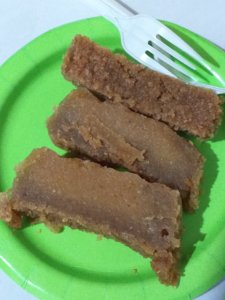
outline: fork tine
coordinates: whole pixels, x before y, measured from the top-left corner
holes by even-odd
[[[154,71],[160,72],[167,75],[175,78],[176,76],[152,58],[150,57],[145,53],[143,53],[143,55],[139,57],[139,62],[140,62],[147,66],[151,69],[156,70]]]
[[[208,64],[204,60],[204,66],[203,63],[203,59],[201,62],[192,56],[187,52],[185,52],[178,47],[174,44],[173,44],[169,41],[163,37],[159,35],[156,35],[157,39],[157,40],[161,41],[164,45],[167,45],[170,49],[175,51],[175,53],[179,54],[187,59],[187,60],[192,62],[195,66],[199,68],[203,71],[207,73],[212,76],[214,75],[214,72]]]
[[[200,82],[189,82],[193,85],[197,86],[201,86],[201,87],[214,90],[217,94],[225,94],[225,88],[221,87],[213,86],[209,84],[207,84]]]
[[[142,35],[136,34],[135,31],[132,35],[136,37],[132,39],[128,39],[122,38],[121,40],[123,47],[132,57],[141,63],[156,71],[163,73],[170,76],[175,77],[172,73],[162,66],[157,62],[153,59],[152,59],[145,53],[148,47],[147,41],[149,40],[145,38],[148,37],[149,39],[149,35]]]
[[[196,70],[196,65],[192,62],[191,62],[180,54],[161,41],[161,40],[154,37],[152,38],[151,39],[154,48],[160,48],[167,53],[168,53],[168,56],[171,56],[177,60],[178,60],[189,67],[194,70]]]
[[[218,94],[225,94],[225,88],[213,86],[205,83],[200,82],[196,82],[192,80],[189,76],[187,78],[186,75],[181,72],[180,73],[178,77],[177,70],[173,70],[173,68],[168,65],[164,66],[165,65],[161,60],[160,62],[156,61],[150,57],[146,54],[144,54],[138,59],[142,62],[147,66],[150,68],[168,75],[175,78],[179,77],[180,78],[185,77],[185,82],[188,84],[190,84],[203,87],[204,88],[211,89],[217,93]]]
[[[191,77],[183,72],[176,69],[161,59],[155,60],[152,55],[151,52],[149,56],[148,51],[146,51],[146,53],[142,55],[139,61],[143,63],[151,69],[153,69],[157,71],[170,76],[170,77],[179,78],[183,80],[185,80],[185,82],[192,82],[193,80]]]
[[[154,60],[158,61],[161,65],[160,61],[165,63],[171,67],[175,70],[179,72],[180,72],[186,76],[190,78],[194,78],[195,76],[193,74],[189,73],[189,71],[185,68],[180,65],[179,65],[175,62],[163,54],[155,48],[149,45],[150,47],[150,53],[154,55]]]
[[[198,53],[176,34],[172,32],[169,28],[162,26],[158,32],[157,36],[156,34],[157,39],[161,40],[160,39],[160,36],[167,40],[172,44],[173,44],[178,48],[188,55],[192,57],[209,70],[211,70],[210,66],[204,60]]]
[[[190,75],[186,73],[179,69],[175,68],[161,59],[158,59],[157,62],[177,78],[186,82],[187,83],[193,82],[194,79],[189,76]]]
[[[166,35],[167,30],[170,34],[169,35],[170,39],[172,35],[173,41],[176,42],[178,41],[178,46],[180,46],[180,44],[185,45],[186,45],[186,43],[184,42],[174,33],[157,21],[155,29],[153,25],[154,33],[153,35],[149,34],[149,31],[144,28],[140,32],[140,28],[135,28],[132,32],[133,36],[142,43],[146,43],[146,41],[152,40],[155,42],[157,41],[160,46],[164,46],[164,48],[168,49],[168,54],[173,53],[175,58],[179,60],[190,68],[196,70],[195,66],[190,62],[183,57],[182,59],[182,55],[178,53],[165,44],[164,42],[160,40],[161,33],[165,32]],[[131,52],[132,52],[131,48],[127,50]],[[190,46],[187,45],[187,50],[188,48],[189,50]],[[196,57],[197,56],[202,57],[196,53]],[[134,49],[138,46],[134,45]],[[192,52],[196,52],[191,48]],[[186,53],[188,51],[182,51]],[[198,59],[194,59],[198,61],[200,60]],[[179,43],[180,39],[182,41]],[[162,37],[165,39],[167,38]],[[197,64],[201,65],[200,63]]]
[[[129,45],[127,45],[127,40],[122,39],[122,43],[125,50],[128,49],[131,55],[140,62],[149,67],[149,68],[168,75],[174,77],[181,77],[181,78],[189,81],[193,79],[189,73],[187,74],[186,70],[182,70],[182,67],[181,67],[177,64],[159,52],[157,49],[151,48],[152,51],[153,52],[147,55],[146,52],[147,47],[145,46],[145,42],[139,37],[141,36],[135,35],[136,39],[130,39],[129,41]],[[138,48],[139,55],[131,50],[129,50],[135,48],[139,47]],[[172,64],[171,68],[165,67],[165,65],[167,66]],[[182,76],[178,76],[178,72],[182,74]],[[141,43],[137,43],[137,40],[141,41],[139,42]],[[162,61],[166,63],[163,65]],[[157,57],[159,61],[157,61],[156,57]],[[172,69],[173,71],[170,70]]]

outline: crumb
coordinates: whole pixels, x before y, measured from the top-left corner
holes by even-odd
[[[102,234],[98,234],[100,235],[97,235],[97,240],[99,241],[103,239],[103,235]]]
[[[52,108],[52,109],[54,113],[57,109],[57,106],[55,104],[51,106],[53,107]]]

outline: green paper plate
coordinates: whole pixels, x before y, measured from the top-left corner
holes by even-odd
[[[0,264],[3,270],[25,289],[42,299],[84,299],[110,300],[189,299],[202,293],[215,284],[225,275],[225,186],[224,181],[225,159],[225,126],[223,122],[214,139],[210,141],[201,143],[196,141],[197,146],[206,158],[205,175],[201,189],[200,208],[194,215],[184,215],[184,223],[182,259],[183,275],[178,288],[168,287],[161,285],[150,268],[148,260],[126,247],[112,240],[100,239],[96,235],[66,228],[61,234],[54,234],[42,225],[29,226],[22,230],[14,231],[1,222],[0,227]],[[36,39],[22,49],[6,62],[0,69],[0,189],[5,190],[9,188],[15,175],[14,167],[30,153],[32,149],[39,147],[46,146],[58,151],[50,141],[45,126],[46,119],[52,113],[53,109],[73,87],[70,83],[66,82],[61,75],[60,68],[62,57],[75,34],[81,33],[88,36],[98,43],[115,51],[122,51],[118,30],[110,23],[102,18],[98,17],[69,24],[50,31]],[[225,81],[225,57],[224,52],[200,37],[182,28],[172,24],[165,23],[180,34],[207,57]],[[208,76],[210,81],[215,83],[216,79]]]

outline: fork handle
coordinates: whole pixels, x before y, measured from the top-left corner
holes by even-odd
[[[86,5],[87,4],[103,16],[111,21],[117,25],[117,19],[123,17],[128,17],[137,14],[134,10],[120,0],[85,0]]]

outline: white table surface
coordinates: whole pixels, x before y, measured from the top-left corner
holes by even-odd
[[[28,42],[43,33],[56,26],[76,20],[93,16],[97,16],[95,12],[84,5],[85,1],[79,0],[0,0],[0,65],[9,57]],[[123,0],[129,5],[139,12],[152,15],[157,18],[172,21],[188,28],[204,36],[225,49],[225,0],[145,0]],[[0,270],[0,299],[15,300],[30,300],[35,298],[18,286]],[[200,300],[220,300],[225,299],[225,281],[223,281],[204,295],[196,299]]]

